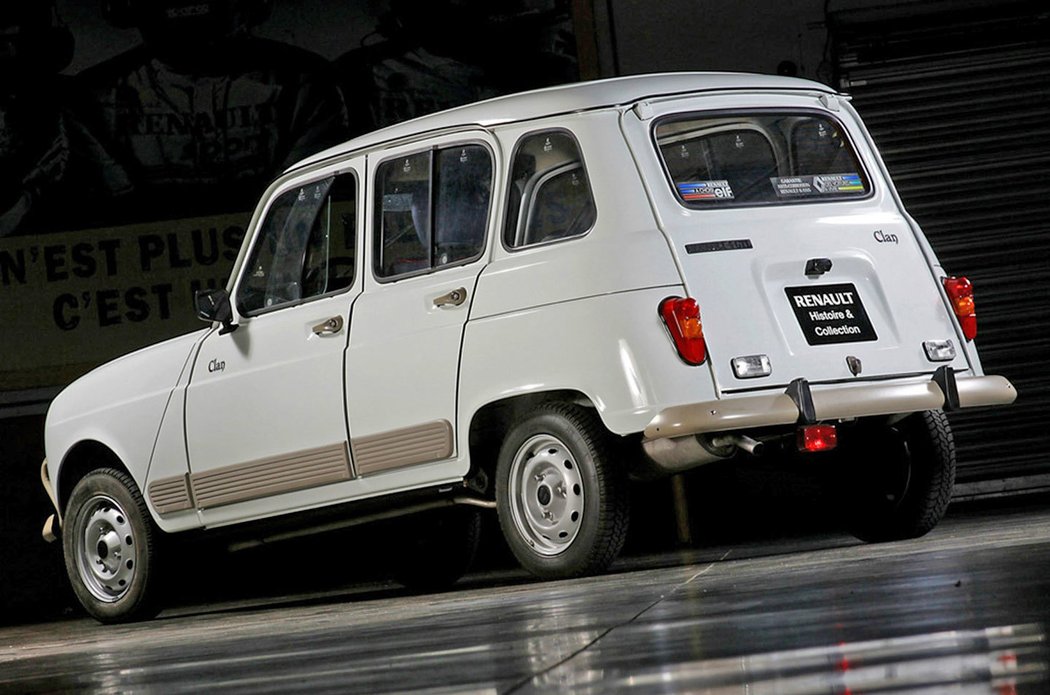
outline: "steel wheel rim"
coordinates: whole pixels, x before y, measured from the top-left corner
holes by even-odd
[[[78,514],[74,530],[76,566],[82,582],[94,598],[102,602],[111,603],[118,601],[130,590],[136,571],[135,537],[128,515],[114,499],[106,495],[95,495],[83,506]]]
[[[577,461],[567,446],[558,438],[548,434],[540,434],[530,438],[520,446],[514,457],[510,468],[509,485],[510,512],[517,531],[535,552],[544,556],[558,555],[569,548],[579,533],[585,505],[585,490]]]

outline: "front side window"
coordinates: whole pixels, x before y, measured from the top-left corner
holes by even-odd
[[[433,269],[479,257],[484,248],[491,191],[493,165],[489,151],[482,145],[460,145],[447,148],[430,150],[389,160],[378,166],[376,177],[376,220],[374,252],[374,268],[378,278],[388,278]]]
[[[237,291],[237,305],[241,314],[248,315],[264,310],[301,302],[308,299],[342,290],[352,285],[354,280],[356,237],[356,179],[351,173],[346,173],[292,188],[275,199],[262,222]]]
[[[655,128],[656,143],[677,197],[686,206],[696,208],[848,199],[867,196],[870,185],[842,127],[831,119],[815,114],[764,114],[687,116],[662,120]]]
[[[596,217],[595,203],[577,143],[569,133],[562,131],[549,131],[526,135],[517,147],[512,165],[507,216],[504,226],[504,244],[511,249],[579,236],[587,232],[594,224]]]

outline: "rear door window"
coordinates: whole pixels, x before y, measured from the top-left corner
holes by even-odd
[[[467,144],[425,151],[388,160],[379,165],[376,176],[376,208],[374,258],[375,275],[381,279],[428,271],[478,258],[484,249],[493,173],[492,157],[487,147],[477,144]]]
[[[657,146],[676,195],[682,204],[693,208],[838,200],[864,197],[870,193],[870,184],[841,125],[821,114],[754,114],[693,115],[664,119],[657,124],[654,132]]]

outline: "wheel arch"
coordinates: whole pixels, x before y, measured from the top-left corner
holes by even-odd
[[[134,479],[134,477],[118,455],[107,445],[97,440],[87,439],[78,442],[70,448],[62,460],[55,486],[55,493],[59,509],[64,516],[70,494],[78,482],[91,472],[103,468],[111,468],[119,471]]]
[[[471,419],[469,429],[469,443],[472,472],[480,471],[490,477],[495,473],[497,455],[504,436],[512,423],[541,403],[552,401],[567,402],[598,410],[597,406],[589,396],[581,391],[570,389],[557,389],[519,394],[491,401],[476,410]]]

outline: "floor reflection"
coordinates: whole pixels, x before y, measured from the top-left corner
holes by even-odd
[[[475,576],[451,592],[415,594],[371,585],[309,596],[298,595],[179,607],[146,624],[102,627],[84,617],[0,630],[0,695],[66,692],[121,693],[391,693],[518,695],[525,693],[652,693],[811,694],[908,693],[1005,695],[1050,692],[1050,572],[1050,505],[1015,511],[980,510],[971,516],[947,519],[935,532],[918,541],[869,545],[820,537],[761,542],[617,564],[608,575],[542,583],[524,576]]]
[[[1046,635],[1042,625],[1033,624],[989,628],[975,631],[955,631],[792,650],[666,665],[603,682],[601,692],[632,690],[640,692],[686,692],[797,695],[824,693],[941,692],[1007,695],[1023,691],[1025,683],[1044,688],[1048,669]]]

